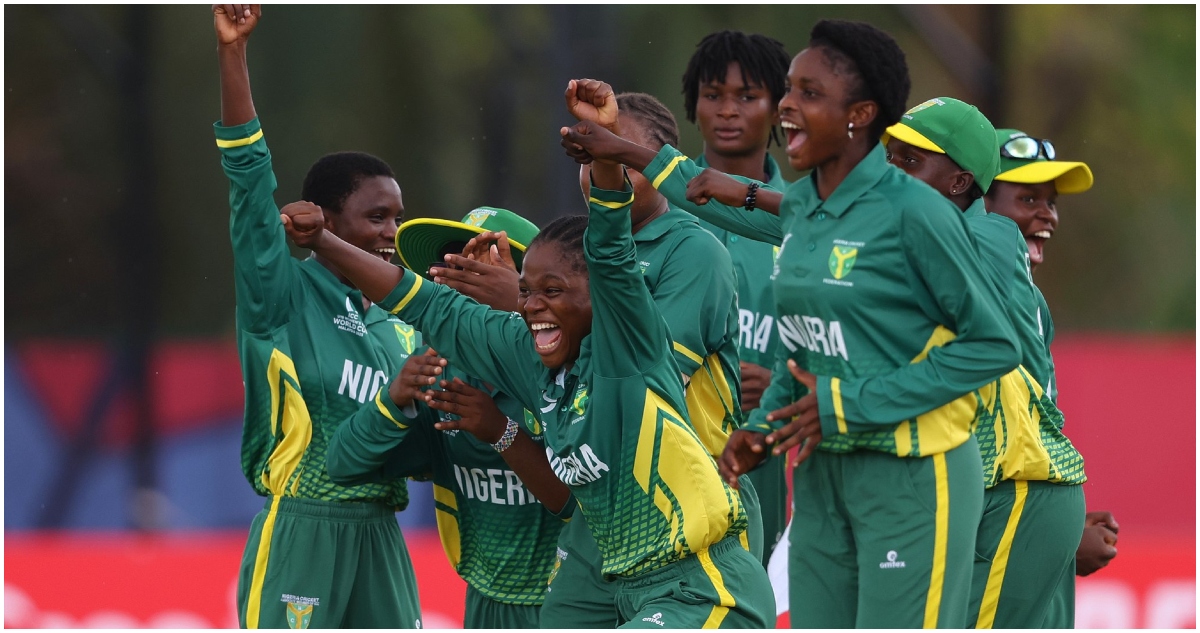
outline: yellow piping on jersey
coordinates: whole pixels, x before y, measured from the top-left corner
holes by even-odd
[[[414,274],[408,275],[404,275],[413,279],[413,285],[408,292],[395,307],[390,311],[392,314],[396,314],[404,308],[414,298],[422,284],[422,278],[418,275]]]
[[[436,505],[440,504],[457,513],[457,502],[455,494],[449,489],[435,484],[432,489],[435,501],[435,512],[439,535],[445,552],[452,565],[457,568],[461,560],[461,537],[457,517],[448,511]]]
[[[1042,440],[1040,427],[1041,413],[1033,402],[1043,396],[1042,389],[1022,365],[999,380],[1000,412],[996,415],[997,453],[993,472],[1001,472],[1003,479],[1053,481],[1058,480],[1058,473]],[[1001,432],[1005,441],[1000,443]]]
[[[378,391],[375,398],[375,403],[382,414],[389,420],[401,429],[407,429],[407,425],[403,424],[393,417],[385,405],[382,400],[382,396],[388,391],[386,387]]]
[[[673,349],[676,351],[681,353],[692,361],[697,365],[703,365],[705,359],[699,355],[680,343],[673,341]]]
[[[589,203],[598,205],[610,209],[619,209],[632,203],[633,199],[632,194],[627,200],[616,202],[611,202],[603,201],[593,197],[589,197]]]
[[[734,429],[737,422],[732,413],[735,408],[733,395],[717,354],[712,354],[706,359],[692,376],[687,389],[685,398],[688,416],[693,428],[708,452],[716,459],[722,452],[730,434]],[[676,349],[683,347],[676,343]]]
[[[255,133],[248,137],[240,139],[230,140],[216,139],[216,145],[220,148],[231,148],[244,146],[252,144],[263,137],[263,131],[260,129]]]
[[[661,184],[675,169],[679,163],[686,159],[686,156],[680,155],[673,158],[658,176],[653,180],[652,185],[657,190]]]
[[[298,389],[298,379],[293,361],[279,349],[273,349],[267,369],[267,377],[270,388],[272,401],[271,418],[273,427],[271,432],[279,440],[268,459],[267,466],[262,475],[263,484],[271,494],[282,496],[289,493],[294,496],[300,478],[296,477],[289,492],[287,487],[293,476],[299,463],[311,441],[312,433],[311,419],[304,400]]]
[[[261,598],[275,522],[281,497],[275,496],[272,500],[271,506],[265,519],[259,538],[254,567],[252,571],[252,579],[246,611],[246,625],[248,629],[257,629],[259,624],[261,607]]]
[[[923,628],[937,628],[940,606],[944,587],[949,525],[949,493],[946,460],[944,452],[932,456],[934,468],[936,496],[935,525],[935,539],[930,584],[924,615]]]
[[[894,435],[898,456],[927,456],[943,453],[960,445],[969,439],[975,426],[979,403],[978,397],[982,397],[985,401],[993,397],[994,385],[986,385],[975,392],[965,394],[942,406],[916,417],[916,446],[912,440],[911,428],[905,424],[897,425]],[[943,346],[956,338],[956,334],[940,324],[934,329],[923,350],[910,362],[914,364],[925,360],[932,349]]]
[[[843,402],[840,389],[841,385],[841,378],[833,377],[830,382],[831,394],[838,431],[841,435],[848,433],[848,429],[844,414]]]
[[[1011,548],[1027,496],[1028,486],[1027,481],[1015,481],[1013,505],[1004,531],[991,565],[975,629],[989,629],[993,626]]]

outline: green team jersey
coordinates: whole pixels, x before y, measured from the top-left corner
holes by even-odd
[[[488,309],[448,288],[431,283],[408,271],[381,305],[420,329],[431,346],[465,371],[511,395],[544,423],[547,455],[557,476],[571,488],[601,550],[604,574],[632,575],[660,568],[747,529],[746,515],[736,494],[721,479],[712,458],[687,419],[680,368],[674,358],[670,334],[642,279],[632,239],[628,209],[633,193],[592,190],[591,221],[584,240],[593,315],[591,332],[581,343],[580,356],[569,369],[549,370],[542,364],[529,329],[520,315]]]
[[[1054,336],[1054,326],[1048,304],[1043,294],[1035,283],[1033,287],[1038,308],[1038,326],[1043,335],[1043,339],[1049,363],[1045,392],[1056,404],[1058,394],[1055,370],[1051,347]]]
[[[420,341],[417,332],[396,317],[373,305],[364,309],[361,292],[342,283],[315,259],[297,260],[290,255],[273,193],[277,187],[270,155],[257,118],[243,125],[228,127],[213,125],[224,170],[230,181],[231,231],[235,268],[237,341],[245,390],[245,408],[242,447],[242,470],[258,494],[325,500],[379,501],[403,509],[409,501],[404,481],[346,487],[332,483],[325,469],[325,450],[339,424],[363,407],[374,407],[373,397],[387,385]]]
[[[540,605],[544,600],[548,580],[556,558],[556,543],[564,521],[544,508],[491,445],[483,443],[466,431],[438,431],[433,424],[457,417],[420,404],[407,411],[397,408],[384,389],[377,397],[378,406],[361,410],[338,430],[328,451],[329,472],[341,483],[384,482],[409,476],[432,477],[437,525],[444,550],[459,575],[478,592],[495,601],[515,605]],[[493,400],[504,415],[525,427],[534,441],[543,444],[540,422],[506,394],[492,391]],[[479,389],[488,389],[449,365],[442,374],[448,381],[457,377]],[[563,513],[569,515],[575,501],[570,500]]]
[[[764,367],[772,367],[778,346],[778,337],[775,333],[775,302],[773,289],[770,279],[778,247],[765,242],[745,238],[700,218],[700,225],[712,233],[726,248],[733,263],[737,279],[738,303],[738,352],[740,360]],[[764,172],[769,175],[767,186],[782,192],[787,186],[773,157],[767,154],[764,164]],[[699,169],[708,168],[707,163],[702,155],[694,161]],[[677,193],[667,190],[661,190],[664,195]],[[672,196],[670,202],[677,203]]]
[[[731,432],[741,427],[744,420],[740,403],[740,371],[737,336],[738,324],[737,281],[729,252],[689,214],[670,206],[667,212],[649,222],[633,236],[638,264],[654,302],[670,331],[675,359],[683,373],[690,377],[686,392],[687,412],[695,430],[712,456],[719,456]]]
[[[823,438],[818,450],[837,452],[870,449],[907,457],[940,454],[965,442],[973,431],[980,398],[975,392],[1018,366],[1019,354],[1013,329],[983,271],[961,212],[932,188],[886,163],[884,146],[878,145],[854,168],[827,201],[818,197],[814,177],[806,177],[789,186],[778,216],[715,204],[693,205],[705,219],[746,236],[781,245],[772,275],[778,309],[777,327],[782,344],[762,406],[750,415],[749,428],[769,433],[787,421],[765,422],[766,413],[806,394],[806,389],[792,377],[785,364],[789,358],[818,376],[817,391]],[[643,173],[656,187],[683,188],[700,170],[694,163],[667,145]]]

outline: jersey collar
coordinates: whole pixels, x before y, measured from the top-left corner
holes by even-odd
[[[694,216],[668,203],[668,209],[666,213],[652,220],[633,235],[635,243],[641,243],[654,241],[660,238],[676,225],[682,222],[688,222],[697,223]]]
[[[805,179],[811,181],[808,185],[805,208],[806,215],[811,215],[820,209],[836,217],[841,216],[861,197],[873,188],[892,167],[886,160],[886,151],[882,143],[878,143],[852,170],[827,200],[821,201],[816,194],[816,179],[812,174]]]

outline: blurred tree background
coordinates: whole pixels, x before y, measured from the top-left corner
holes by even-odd
[[[701,146],[697,131],[683,119],[680,77],[696,43],[708,32],[728,28],[769,34],[796,54],[819,18],[863,19],[892,33],[906,52],[913,81],[910,106],[933,96],[954,96],[979,104],[999,127],[1015,127],[1054,141],[1063,159],[1088,162],[1097,179],[1091,192],[1059,198],[1061,222],[1038,276],[1060,330],[1195,331],[1196,73],[1195,6],[570,6],[271,6],[248,47],[255,100],[275,158],[280,204],[296,200],[308,165],[325,153],[353,148],[377,154],[394,166],[410,217],[459,218],[476,205],[506,206],[542,224],[559,215],[584,211],[573,165],[559,149],[557,128],[568,120],[561,99],[567,78],[597,76],[623,91],[649,91],[673,109],[681,124],[683,150],[695,155]],[[226,186],[210,126],[219,116],[219,89],[211,14],[202,6],[5,6],[5,207],[6,324],[9,337],[233,337],[233,290]]]

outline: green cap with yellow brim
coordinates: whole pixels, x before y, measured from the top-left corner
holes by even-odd
[[[901,121],[887,128],[882,140],[885,145],[891,137],[925,150],[945,154],[961,168],[972,173],[981,190],[987,192],[993,180],[1000,171],[999,150],[993,125],[976,107],[953,98],[943,97],[931,99],[912,108],[902,116]]]
[[[485,231],[506,232],[514,261],[520,270],[524,253],[532,240],[539,231],[538,227],[524,218],[508,210],[492,207],[478,207],[465,215],[461,222],[432,218],[419,218],[403,223],[397,231],[395,238],[397,253],[405,267],[427,278],[429,268],[436,263],[441,263],[439,255],[446,245],[455,242],[466,242]]]
[[[1053,181],[1058,194],[1071,194],[1085,192],[1092,187],[1094,180],[1091,170],[1085,163],[1079,162],[1049,160],[1040,152],[1035,159],[1023,159],[1000,157],[1001,171],[995,180],[1024,184],[1037,184]],[[1016,129],[1000,129],[996,131],[998,146],[1002,146],[1011,139],[1029,135]]]

